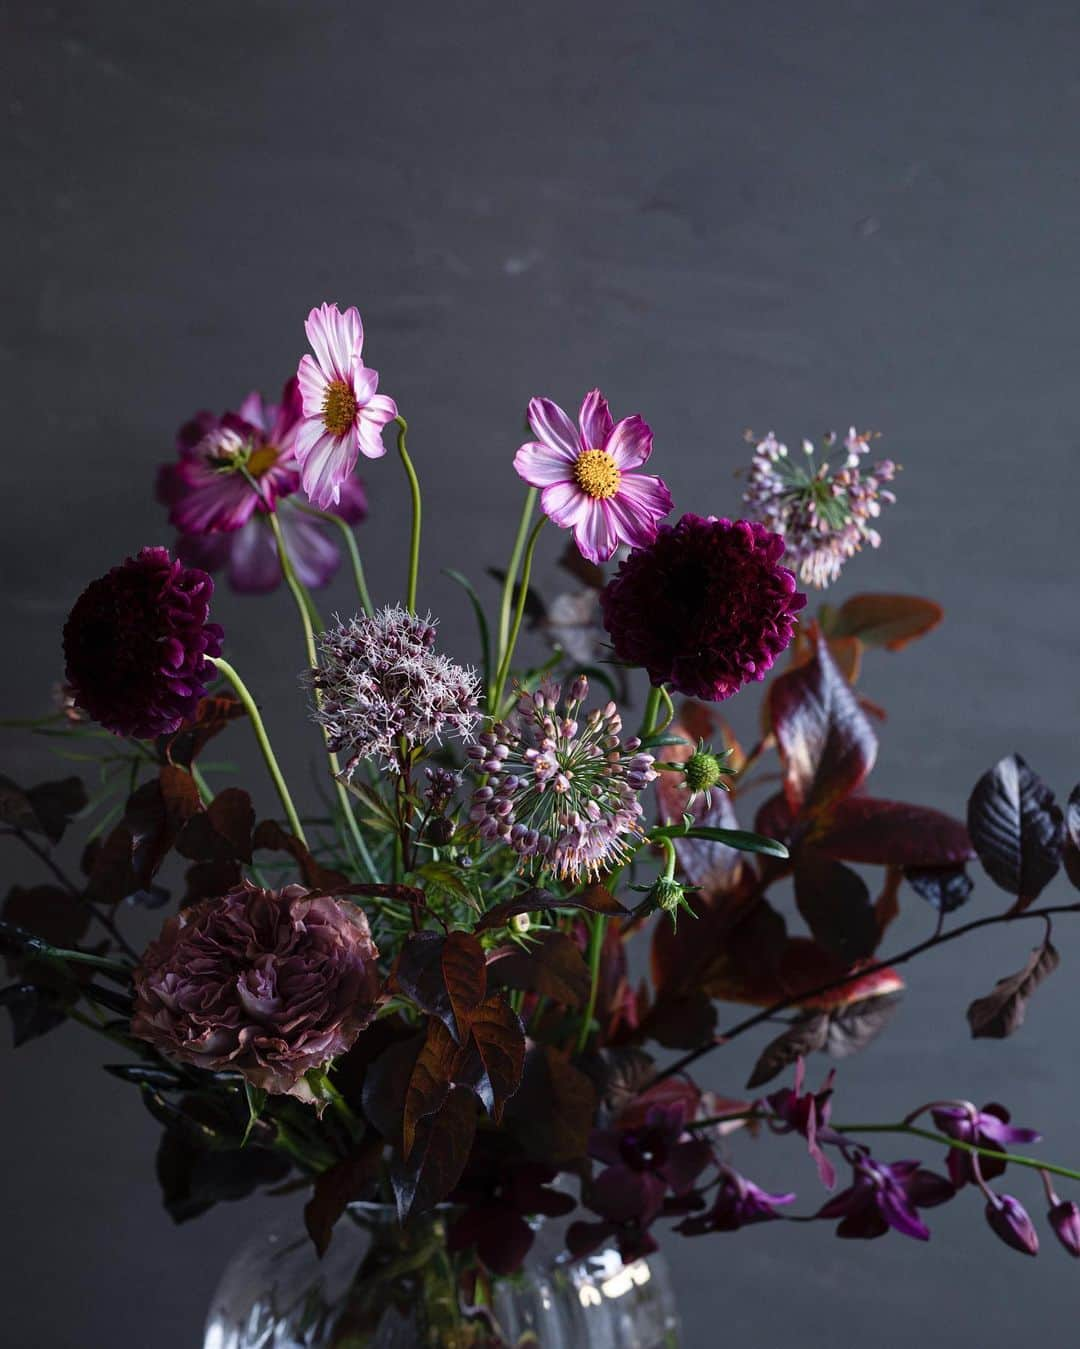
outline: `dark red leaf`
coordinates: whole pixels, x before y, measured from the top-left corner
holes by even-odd
[[[1023,1024],[1028,999],[1042,981],[1056,970],[1060,962],[1059,954],[1047,938],[1032,954],[1023,969],[999,981],[991,993],[971,1003],[968,1009],[967,1018],[974,1038],[1007,1038]]]
[[[558,896],[547,890],[536,888],[525,891],[515,899],[499,904],[486,912],[473,930],[478,933],[506,925],[514,917],[524,913],[549,911],[556,909],[579,909],[607,915],[627,915],[628,910],[616,900],[603,885],[593,884],[577,895],[566,898]]]
[[[362,1091],[362,1109],[367,1120],[390,1142],[400,1145],[406,1094],[417,1058],[425,1042],[424,1034],[417,1034],[393,1043],[374,1059],[365,1072]]]
[[[713,1036],[717,1019],[716,1010],[708,994],[702,990],[689,989],[684,992],[663,992],[643,1018],[639,1031],[663,1047],[673,1049],[689,1049],[705,1042]]]
[[[180,902],[181,907],[185,908],[208,898],[218,898],[238,886],[242,878],[242,871],[238,861],[219,861],[215,862],[200,862],[188,867],[185,873],[185,892]]]
[[[775,679],[769,691],[769,709],[785,774],[784,790],[792,813],[810,816],[855,791],[864,781],[876,760],[877,744],[874,733],[849,684],[840,673],[823,640],[819,640],[814,660]]]
[[[866,884],[856,872],[814,849],[806,847],[800,850],[795,865],[795,890],[796,904],[816,940],[847,964],[870,954],[876,947],[879,934],[877,921]]]
[[[13,923],[54,946],[65,948],[76,946],[89,928],[91,908],[78,897],[59,887],[45,884],[25,889],[17,886],[11,888],[3,905],[2,916],[5,921]]]
[[[231,693],[204,697],[198,704],[195,717],[174,734],[163,738],[161,747],[169,762],[188,768],[199,755],[210,740],[217,736],[230,722],[246,715],[243,706]]]
[[[299,839],[288,833],[275,820],[263,820],[256,826],[252,839],[252,849],[288,852],[297,863],[303,883],[307,886],[331,894],[339,894],[348,883],[348,878],[340,872],[322,866]]]
[[[963,866],[938,868],[905,868],[904,877],[916,892],[936,909],[948,913],[962,906],[967,900],[973,889],[973,883]]]
[[[57,990],[30,983],[14,983],[0,990],[0,1006],[7,1009],[11,1022],[13,1047],[17,1048],[29,1041],[45,1034],[66,1020],[65,1000]]]
[[[87,850],[84,856],[84,866],[87,871],[87,898],[96,902],[117,905],[139,888],[132,861],[133,849],[133,837],[126,825],[120,824],[115,827],[98,846]]]
[[[551,1046],[533,1046],[525,1057],[521,1085],[506,1107],[505,1125],[531,1158],[555,1167],[565,1167],[585,1157],[597,1102],[597,1091],[590,1079]]]
[[[995,883],[1017,898],[1017,908],[1022,910],[1031,904],[1060,869],[1065,836],[1063,817],[1050,789],[1019,755],[1006,756],[977,782],[968,805],[968,829],[982,865]]]
[[[921,867],[942,867],[964,862],[975,855],[966,829],[961,822],[933,809],[904,803],[858,796],[838,801],[830,813],[827,823],[813,837],[814,846],[839,860],[864,864]]]
[[[443,969],[443,953],[446,939],[440,934],[428,931],[410,934],[403,946],[392,976],[393,985],[420,1009],[437,1018],[445,1025],[451,1037],[456,1041],[458,1033],[457,1023]]]
[[[768,1043],[757,1059],[746,1085],[752,1091],[770,1081],[799,1058],[824,1048],[827,1040],[829,1023],[829,1015],[819,1012],[804,1015],[795,1021],[777,1037]]]
[[[382,1139],[368,1139],[335,1165],[319,1175],[316,1179],[312,1196],[304,1210],[305,1226],[321,1259],[329,1245],[333,1228],[349,1204],[364,1197],[377,1173],[384,1145]]]
[[[450,1090],[461,1051],[448,1030],[440,1020],[433,1016],[428,1019],[424,1043],[415,1061],[405,1096],[402,1123],[402,1156],[407,1161],[412,1150],[418,1123],[439,1109]]]
[[[575,942],[561,931],[549,930],[540,933],[527,947],[512,944],[491,954],[489,968],[489,977],[504,987],[541,993],[566,1006],[581,1007],[587,1003],[591,985],[589,970]]]
[[[941,623],[944,612],[938,604],[920,597],[906,595],[866,593],[850,597],[836,612],[829,624],[830,635],[836,637],[852,636],[871,646],[880,646],[895,652]]]
[[[438,1113],[420,1122],[412,1151],[407,1161],[396,1157],[391,1168],[391,1177],[400,1221],[404,1223],[410,1215],[428,1211],[445,1198],[458,1182],[468,1159],[476,1132],[476,1101],[468,1088],[458,1086],[451,1089]]]
[[[252,856],[252,833],[255,822],[255,815],[249,794],[240,788],[227,788],[217,795],[207,808],[189,819],[177,841],[177,849],[183,856],[196,861],[223,861],[236,860],[250,863]]]
[[[476,937],[462,931],[452,931],[444,938],[441,958],[443,978],[456,1024],[456,1033],[459,1043],[466,1037],[477,1007],[483,1002],[487,988],[487,974],[485,952]]]
[[[1065,835],[1063,859],[1066,872],[1073,886],[1080,889],[1080,784],[1073,789],[1068,800],[1065,812]]]
[[[85,807],[88,799],[82,781],[76,777],[40,784],[24,791],[7,778],[0,776],[0,822],[22,831],[44,834],[53,844],[60,841],[72,817]]]
[[[184,769],[166,763],[161,767],[157,777],[143,784],[127,800],[123,822],[131,836],[131,863],[136,881],[136,888],[147,888],[176,842],[185,824],[202,809],[201,798],[191,774]]]
[[[465,1082],[476,1092],[489,1114],[496,1123],[501,1119],[504,1106],[520,1086],[525,1048],[525,1039],[519,1018],[501,996],[491,995],[473,1013],[470,1040],[466,1048],[469,1052],[457,1070],[458,1080]]]
[[[829,1017],[827,1038],[825,1050],[833,1058],[842,1059],[862,1050],[883,1030],[899,1006],[901,995],[897,992],[891,992],[861,999],[835,1011]]]

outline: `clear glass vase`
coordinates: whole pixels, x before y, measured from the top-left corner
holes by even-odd
[[[402,1231],[391,1208],[356,1203],[339,1222],[326,1255],[320,1261],[301,1224],[263,1234],[243,1247],[229,1264],[210,1304],[203,1349],[428,1349],[437,1346],[468,1349],[678,1349],[678,1322],[667,1266],[659,1253],[624,1264],[614,1246],[575,1261],[564,1250],[562,1223],[538,1224],[536,1240],[520,1274],[496,1281],[492,1308],[474,1315],[462,1310],[455,1265],[446,1248],[444,1216],[436,1214]]]

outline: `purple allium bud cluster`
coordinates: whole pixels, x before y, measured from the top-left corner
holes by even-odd
[[[865,475],[860,466],[869,449],[870,432],[860,433],[851,427],[843,443],[845,453],[842,465],[830,459],[837,437],[831,432],[825,439],[825,452],[819,461],[812,441],[804,440],[801,455],[793,455],[771,432],[755,446],[745,502],[766,527],[784,536],[788,557],[803,583],[822,589],[837,579],[844,564],[866,544],[876,548],[881,540],[872,522],[880,515],[881,505],[895,502],[895,494],[884,485],[894,480],[898,467],[891,459],[880,460]]]
[[[470,817],[483,839],[502,839],[527,863],[572,881],[594,876],[627,860],[626,839],[641,835],[639,793],[656,777],[652,755],[641,751],[638,738],[621,741],[622,720],[613,701],[583,716],[581,707],[588,694],[588,679],[579,675],[563,703],[561,686],[545,680],[534,694],[522,693],[514,713],[481,735],[468,752],[476,772],[487,778],[474,792]]]
[[[309,675],[311,686],[321,695],[314,717],[326,730],[331,751],[348,755],[343,774],[349,777],[364,758],[378,758],[390,771],[398,771],[401,740],[412,750],[440,741],[445,734],[470,741],[477,720],[478,678],[474,670],[460,666],[434,650],[436,626],[430,615],[418,617],[399,605],[331,626],[319,638],[321,665]]]

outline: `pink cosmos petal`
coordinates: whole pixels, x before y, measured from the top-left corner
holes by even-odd
[[[555,524],[562,528],[571,528],[584,518],[590,499],[571,481],[563,481],[546,486],[541,495],[541,509]]]
[[[618,548],[620,540],[614,516],[610,509],[611,502],[583,497],[586,507],[574,526],[574,538],[580,552],[589,560],[597,564],[608,561]]]
[[[275,542],[270,529],[262,520],[254,518],[233,536],[227,574],[231,587],[239,593],[261,594],[270,592],[277,588],[282,576]]]
[[[328,510],[337,505],[340,499],[341,482],[354,471],[358,456],[357,437],[353,434],[339,439],[324,431],[304,455],[302,479],[304,489],[310,500],[321,509]]]
[[[382,457],[386,454],[386,448],[382,439],[382,428],[360,417],[357,424],[357,439],[359,451],[367,458],[374,459]]]
[[[286,549],[300,581],[309,588],[319,588],[326,585],[335,574],[340,563],[340,553],[333,541],[326,536],[323,528],[317,520],[295,512],[283,511],[279,517],[285,541]]]
[[[353,367],[352,374],[352,387],[359,407],[363,407],[375,393],[378,386],[378,375],[376,371],[364,365],[358,358]]]
[[[621,542],[636,548],[644,547],[653,542],[657,532],[657,525],[654,517],[635,508],[624,492],[621,491],[604,503],[608,508],[611,515],[619,538]]]
[[[546,444],[532,442],[521,446],[515,455],[513,466],[521,478],[531,486],[544,488],[556,483],[572,481],[573,464],[577,456],[569,456]]]
[[[170,512],[171,523],[183,533],[197,534],[238,529],[248,520],[255,509],[258,499],[248,483],[241,475],[234,473],[216,473],[211,469],[190,465],[187,477],[188,493],[175,504]]]
[[[267,437],[270,442],[282,448],[287,446],[291,434],[303,413],[303,402],[297,377],[293,376],[285,384],[282,390],[280,402],[276,407],[267,406],[265,412],[268,422]]]
[[[576,458],[583,448],[578,431],[564,411],[552,401],[544,398],[535,398],[530,401],[528,409],[528,420],[537,438],[546,445],[570,458]]]
[[[384,394],[373,394],[360,410],[361,418],[378,426],[383,426],[397,417],[397,406],[394,399]]]
[[[669,514],[673,508],[673,499],[671,493],[663,479],[650,475],[632,473],[622,475],[617,498],[625,501],[639,516],[650,517],[654,524]],[[655,535],[655,526],[649,536],[649,542]]]
[[[585,397],[580,411],[579,422],[582,443],[585,448],[603,448],[612,432],[613,422],[607,401],[598,389],[594,389]]]
[[[326,389],[330,381],[329,377],[324,373],[311,355],[305,354],[301,359],[298,369],[297,375],[302,401],[302,412],[305,417],[321,417]]]
[[[652,436],[651,427],[637,414],[621,420],[615,425],[607,442],[602,446],[612,457],[617,468],[621,471],[631,470],[642,464],[649,458],[652,448]]]
[[[328,434],[320,417],[313,417],[302,420],[297,429],[292,445],[292,453],[301,466],[313,447],[323,436]]]
[[[336,303],[325,303],[311,311],[305,325],[307,336],[325,374],[331,378],[348,379],[353,358],[360,355],[363,339],[363,329],[359,314],[355,307],[351,307],[342,315]]]
[[[243,401],[237,411],[239,417],[258,429],[265,432],[268,426],[267,412],[262,395],[257,391],[252,391]]]

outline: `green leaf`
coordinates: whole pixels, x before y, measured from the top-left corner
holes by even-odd
[[[700,826],[689,826],[671,825],[654,828],[650,833],[650,839],[686,837],[702,839],[722,843],[739,851],[756,853],[784,860],[790,856],[786,846],[777,840],[748,831]]]

